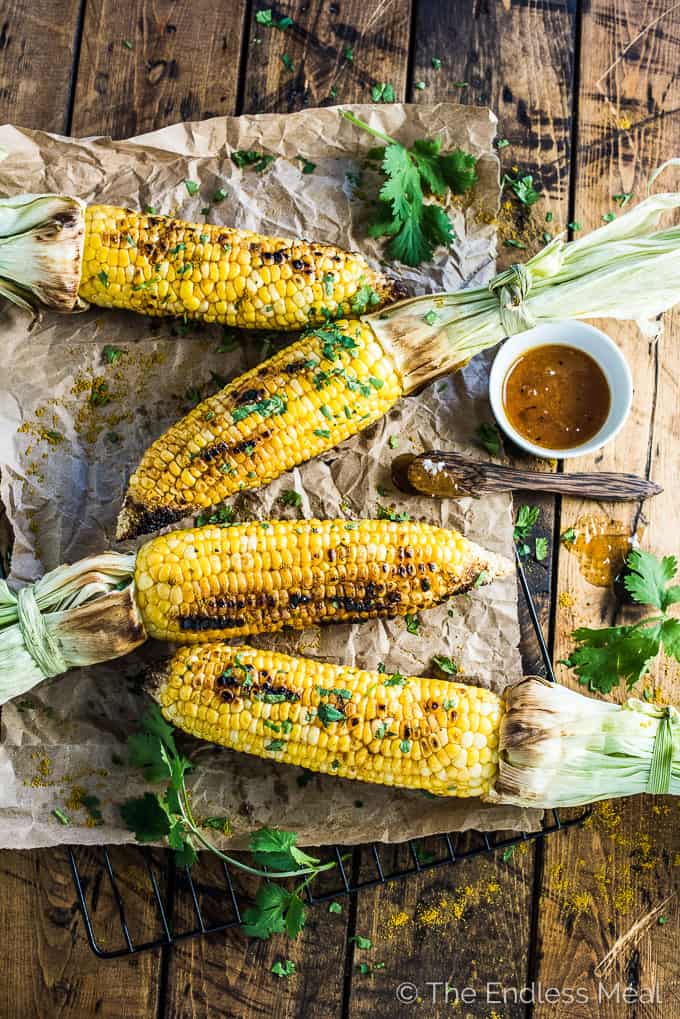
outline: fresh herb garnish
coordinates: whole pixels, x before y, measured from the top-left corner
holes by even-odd
[[[521,557],[529,554],[530,548],[526,543],[532,532],[538,520],[540,513],[540,508],[534,506],[522,505],[519,508],[515,522],[513,534],[514,539],[518,544],[518,551]]]
[[[380,303],[380,297],[374,289],[369,284],[363,284],[357,291],[350,302],[350,309],[353,314],[358,315],[364,314],[372,307]]]
[[[613,199],[617,204],[620,209],[623,209],[632,198],[634,193],[628,193],[624,192],[613,195]]]
[[[102,355],[106,363],[112,365],[116,365],[124,355],[125,351],[110,344],[103,346]]]
[[[231,159],[239,169],[251,167],[258,173],[263,171],[274,161],[275,156],[266,154],[252,150],[237,150],[231,153]]]
[[[271,970],[272,973],[280,978],[288,978],[296,972],[296,967],[294,961],[287,959],[282,961],[278,960],[272,965]]]
[[[579,645],[564,663],[575,671],[581,683],[593,691],[607,694],[624,679],[629,690],[644,676],[662,648],[668,656],[680,661],[680,619],[669,616],[667,609],[680,602],[680,585],[670,583],[676,578],[678,564],[675,556],[667,556],[659,559],[651,553],[635,550],[628,555],[626,562],[628,570],[622,582],[636,604],[652,606],[658,612],[631,625],[593,629],[582,627],[575,630],[572,635]]]
[[[286,505],[298,508],[302,505],[302,496],[296,490],[288,489],[281,492],[280,501],[285,505]]]
[[[295,65],[292,59],[289,54],[285,53],[281,55],[281,60],[284,66],[288,71],[292,73],[295,69]]]
[[[448,656],[434,656],[433,659],[434,664],[443,672],[448,675],[456,675],[458,672],[458,667],[454,661]]]
[[[371,90],[371,98],[374,103],[395,103],[395,94],[393,86],[389,83],[382,82],[373,86]]]
[[[277,20],[274,17],[272,9],[260,9],[255,16],[255,21],[262,26],[276,28],[282,30],[286,29],[293,25],[293,20],[289,16],[285,16]]]
[[[190,196],[195,196],[199,191],[200,185],[196,182],[189,179],[185,179],[184,182],[187,191]]]
[[[501,190],[508,188],[515,195],[520,203],[528,207],[536,203],[541,198],[541,193],[535,188],[533,175],[529,174],[512,176],[505,174],[501,181]]]
[[[576,531],[574,527],[570,527],[562,533],[560,537],[560,541],[564,544],[571,544],[575,542],[576,538]]]
[[[406,613],[405,620],[407,632],[414,635],[419,635],[421,622],[419,616]]]
[[[108,275],[106,271],[102,269],[98,274],[98,280],[102,283],[104,287],[108,289],[109,285],[109,279]]]
[[[58,807],[53,809],[52,813],[56,820],[62,825],[66,826],[71,824],[71,818],[63,811]]]
[[[431,64],[433,69],[438,70],[442,67],[442,62],[440,58],[434,57],[431,60]]]
[[[407,684],[407,678],[397,671],[387,677],[384,682],[385,687],[401,687]]]
[[[222,507],[210,514],[201,514],[196,517],[196,526],[201,527],[207,524],[224,524],[229,525],[233,523],[235,518],[233,507]]]
[[[486,423],[481,423],[476,432],[476,436],[479,443],[490,455],[495,456],[499,455],[501,451],[501,438],[498,429],[494,424]]]
[[[535,556],[537,561],[542,562],[547,558],[549,546],[548,539],[545,537],[537,537],[535,540]]]
[[[259,414],[261,417],[276,416],[285,413],[287,407],[287,403],[279,394],[275,394],[269,397],[256,402],[243,404],[232,411],[232,420],[236,423],[255,413]]]
[[[399,512],[378,504],[377,507],[377,518],[394,522],[405,522],[411,519],[410,514],[406,511]]]
[[[251,835],[249,845],[255,866],[223,853],[207,837],[193,814],[185,777],[194,765],[176,747],[173,728],[165,721],[155,704],[143,718],[141,731],[128,738],[130,762],[143,770],[146,781],[165,784],[163,790],[126,801],[121,808],[122,817],[139,842],[153,842],[165,839],[174,852],[179,867],[191,866],[197,858],[197,848],[206,848],[230,865],[266,879],[258,888],[254,904],[243,912],[242,930],[250,937],[267,938],[272,934],[285,932],[294,939],[304,926],[305,908],[302,892],[317,874],[336,866],[335,862],[323,864],[297,847],[295,833],[268,828],[259,829]],[[290,890],[273,882],[288,877],[305,878],[300,885]]]
[[[319,704],[317,711],[317,715],[325,728],[331,723],[336,722],[345,721],[345,716],[343,712],[324,701]]]
[[[301,172],[306,175],[312,174],[316,168],[317,164],[309,160],[302,156],[297,156],[298,160],[302,162]]]
[[[453,227],[444,210],[437,204],[424,202],[426,194],[442,199],[450,189],[453,194],[464,194],[477,180],[475,157],[459,148],[447,154],[442,154],[440,140],[417,140],[409,150],[393,138],[370,127],[346,110],[342,116],[387,144],[380,152],[382,169],[386,179],[379,193],[381,207],[369,229],[370,236],[389,236],[388,256],[413,267],[431,259],[435,248],[441,245],[448,246],[454,239]]]
[[[343,50],[343,56],[346,61],[353,64],[354,58],[354,54],[353,49],[350,45],[346,45]]]
[[[603,215],[602,218],[603,222],[608,223],[613,222],[616,218],[616,213],[610,211]]]
[[[414,84],[414,88],[417,90],[421,91],[425,89],[427,84],[423,81],[419,81]]]

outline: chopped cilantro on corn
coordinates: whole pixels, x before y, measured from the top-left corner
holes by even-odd
[[[402,394],[401,376],[392,358],[382,348],[369,324],[356,320],[345,320],[318,328],[227,385],[224,389],[200,403],[150,446],[131,477],[118,522],[117,537],[123,539],[152,531],[192,513],[200,512],[238,492],[264,485],[292,467],[320,454],[384,416]]]
[[[251,521],[226,527],[212,525],[160,535],[140,547],[135,566],[135,598],[149,636],[186,643],[279,630],[285,626],[302,628],[324,623],[415,614],[479,582],[486,583],[512,569],[509,561],[477,546],[457,532],[421,523],[380,520]]]
[[[493,788],[497,773],[500,724],[504,710],[503,700],[487,689],[427,678],[364,671],[242,646],[233,647],[221,642],[181,648],[165,666],[151,675],[147,686],[169,722],[190,734],[236,750],[315,771],[364,781],[426,790],[434,795],[466,797],[487,795]]]
[[[398,283],[373,270],[360,254],[346,252],[334,246],[304,241],[265,237],[249,231],[207,224],[197,224],[112,206],[94,205],[85,208],[85,235],[79,296],[95,305],[127,309],[154,316],[171,315],[243,328],[294,330],[344,314],[362,313],[400,297]]]

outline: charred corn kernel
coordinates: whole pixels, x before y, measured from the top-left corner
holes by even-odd
[[[131,477],[116,532],[119,540],[152,531],[190,514],[200,512],[238,492],[266,484],[289,469],[329,449],[385,415],[403,392],[396,366],[377,341],[370,326],[358,320],[344,320],[314,331],[243,375],[200,404],[151,445]]]
[[[252,521],[225,527],[213,525],[161,535],[143,545],[138,553],[135,570],[136,598],[148,635],[185,644],[293,627],[298,629],[318,624],[416,613],[472,586],[481,578],[484,583],[510,569],[510,562],[473,544],[457,532],[415,522],[324,520]],[[482,715],[476,718],[481,731]]]
[[[464,797],[486,795],[493,789],[499,755],[480,731],[467,726],[461,732],[460,709],[447,707],[454,698],[470,707],[468,718],[480,718],[480,705],[498,734],[505,705],[497,695],[487,689],[421,677],[397,677],[297,658],[275,652],[218,643],[181,648],[163,668],[150,676],[148,687],[168,722],[193,735],[243,752],[347,778],[426,790],[435,795]],[[469,750],[470,736],[474,744],[482,735],[488,763],[479,765],[480,750]]]
[[[253,232],[205,224],[194,224],[161,216],[152,216],[113,206],[92,205],[86,209],[84,250],[79,296],[96,305],[132,310],[147,315],[185,316],[236,327],[290,330],[325,321],[327,317],[366,311],[403,296],[397,283],[372,269],[359,253],[349,253],[330,245],[263,237]],[[283,302],[272,270],[289,273],[294,287]],[[229,289],[226,306],[213,282],[229,278],[238,285]],[[161,281],[181,281],[177,293],[172,293]],[[247,290],[251,303],[240,302],[238,296]]]

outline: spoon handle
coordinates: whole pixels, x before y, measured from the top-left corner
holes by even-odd
[[[608,472],[563,474],[519,471],[514,473],[520,475],[513,488],[530,489],[584,498],[597,499],[607,501],[633,501],[646,499],[658,494],[663,490],[661,486],[650,480],[631,474]]]
[[[395,463],[393,472],[397,485],[402,479],[412,488],[422,493],[442,497],[480,496],[487,493],[520,490],[540,491],[608,501],[634,501],[651,497],[662,491],[662,487],[651,481],[634,475],[605,472],[564,474],[521,470],[489,462],[479,462],[461,454],[435,451],[411,457],[398,458],[399,464]]]

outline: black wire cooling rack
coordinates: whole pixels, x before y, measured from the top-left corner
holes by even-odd
[[[225,863],[204,852],[191,870],[176,868],[172,853],[128,846],[114,848],[84,847],[68,848],[70,868],[90,947],[99,958],[110,959],[156,949],[196,937],[222,932],[240,924],[242,912],[251,900],[247,883]],[[547,812],[540,830],[520,833],[453,833],[410,841],[395,847],[375,843],[358,847],[329,846],[321,851],[322,862],[336,861],[337,867],[317,877],[316,891],[304,890],[310,905],[326,902],[487,854],[501,852],[506,859],[518,848],[562,830],[582,824],[591,811],[587,809],[565,817],[556,809]],[[517,558],[519,578],[548,679],[555,682],[552,664],[519,555]]]

